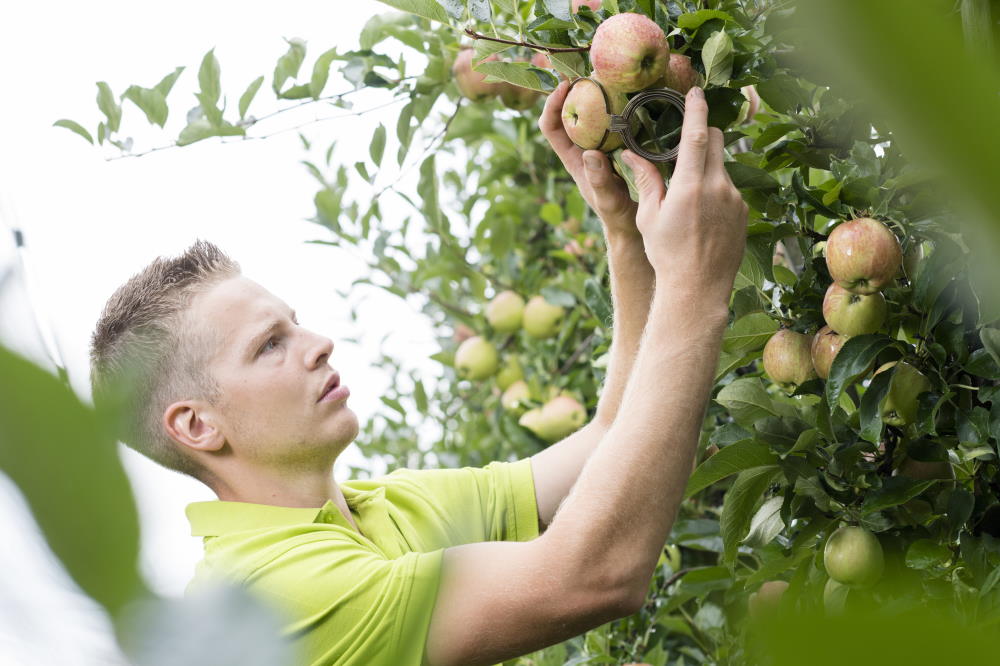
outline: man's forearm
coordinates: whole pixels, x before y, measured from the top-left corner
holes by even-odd
[[[634,364],[642,334],[646,324],[655,284],[655,274],[648,261],[640,234],[636,230],[635,234],[606,233],[613,309],[613,326],[612,343],[605,382],[597,406],[594,420],[606,427],[610,427],[618,412],[626,385]]]

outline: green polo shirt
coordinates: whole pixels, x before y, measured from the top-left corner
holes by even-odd
[[[361,534],[354,530],[331,500],[317,508],[296,508],[227,501],[194,502],[185,508],[194,535],[203,537],[205,554],[184,594],[218,577],[246,586],[286,618],[281,634],[293,643],[302,664],[349,666],[422,666],[428,629],[438,590],[444,548],[481,541],[530,541],[538,536],[537,507],[529,458],[514,462],[493,462],[482,468],[420,470],[400,469],[374,480],[349,480],[339,485]]]

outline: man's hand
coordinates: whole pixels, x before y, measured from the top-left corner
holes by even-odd
[[[657,286],[683,289],[700,297],[728,304],[733,282],[744,252],[748,207],[723,166],[723,135],[720,129],[707,126],[707,103],[700,88],[694,87],[687,95],[678,157],[669,188],[665,192],[664,179],[653,164],[628,150],[623,153],[622,158],[634,171],[639,200],[636,224],[642,236],[647,256],[656,274]]]
[[[618,176],[613,173],[607,156],[599,150],[584,151],[573,143],[565,132],[561,116],[563,104],[569,90],[569,83],[563,80],[549,96],[539,121],[539,128],[575,181],[584,199],[603,221],[609,233],[622,233],[626,235],[638,235],[635,220],[637,204],[631,200],[626,183]]]

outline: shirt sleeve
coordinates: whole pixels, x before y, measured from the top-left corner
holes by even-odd
[[[393,493],[393,501],[401,506],[411,505],[415,516],[424,516],[447,526],[451,541],[440,545],[454,545],[485,541],[530,541],[539,535],[538,514],[533,475],[529,458],[512,462],[495,461],[483,467],[472,467],[419,470],[397,469],[385,477],[387,491]]]
[[[439,588],[443,550],[422,553],[411,552],[395,559],[386,559],[377,552],[353,541],[321,538],[294,547],[255,571],[245,582],[249,589],[261,595],[286,618],[282,634],[293,642],[303,664],[347,666],[422,666],[431,617]]]

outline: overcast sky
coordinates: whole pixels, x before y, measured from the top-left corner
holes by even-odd
[[[0,342],[43,364],[48,362],[32,317],[35,310],[52,330],[77,394],[89,401],[87,344],[101,309],[113,290],[158,255],[179,253],[197,238],[213,241],[242,264],[243,271],[297,309],[300,323],[335,340],[332,363],[353,391],[348,403],[363,422],[371,417],[389,380],[374,364],[378,341],[388,332],[387,351],[432,375],[439,370],[427,357],[438,350],[427,318],[418,313],[419,302],[402,300],[370,287],[355,288],[349,299],[352,304],[367,296],[352,321],[349,303],[335,293],[366,273],[365,263],[341,250],[304,242],[332,237],[325,229],[309,221],[316,184],[299,163],[305,156],[295,131],[264,140],[222,144],[216,139],[135,159],[105,160],[116,152],[97,148],[51,123],[63,117],[82,122],[92,133],[101,117],[95,103],[96,80],[107,81],[117,96],[131,83],[150,87],[178,65],[188,66],[170,96],[169,133],[150,131],[142,113],[127,104],[122,128],[134,128],[136,149],[166,144],[180,129],[185,111],[195,105],[196,70],[204,53],[214,47],[221,66],[223,92],[232,106],[249,83],[261,73],[268,77],[250,112],[258,117],[277,108],[268,89],[275,61],[287,48],[283,38],[302,37],[310,46],[303,70],[308,72],[316,55],[333,46],[352,49],[367,18],[390,9],[372,0],[346,2],[176,2],[156,5],[124,1],[85,3],[63,1],[19,4],[6,9],[0,32],[4,101],[0,112],[0,278]],[[0,664],[75,664],[112,663],[106,624],[53,560],[15,487],[0,474],[0,523],[8,540],[0,554]],[[159,594],[179,597],[202,553],[200,540],[191,536],[183,510],[189,502],[216,498],[205,486],[159,467],[122,446],[122,456],[136,493],[142,522],[142,569]],[[379,121],[394,128],[398,105],[361,117],[329,120],[304,130],[322,149],[338,139],[335,162],[351,164],[367,154],[369,138]],[[335,109],[312,109],[276,117],[253,133],[270,133],[314,118],[336,115]],[[24,230],[31,273],[25,278],[11,243],[10,225]],[[336,464],[335,478],[346,480],[348,465],[367,466],[354,446]],[[357,110],[377,106],[390,98],[382,92],[353,96]],[[327,93],[349,89],[347,83],[331,80]],[[341,340],[358,336],[360,347]]]

